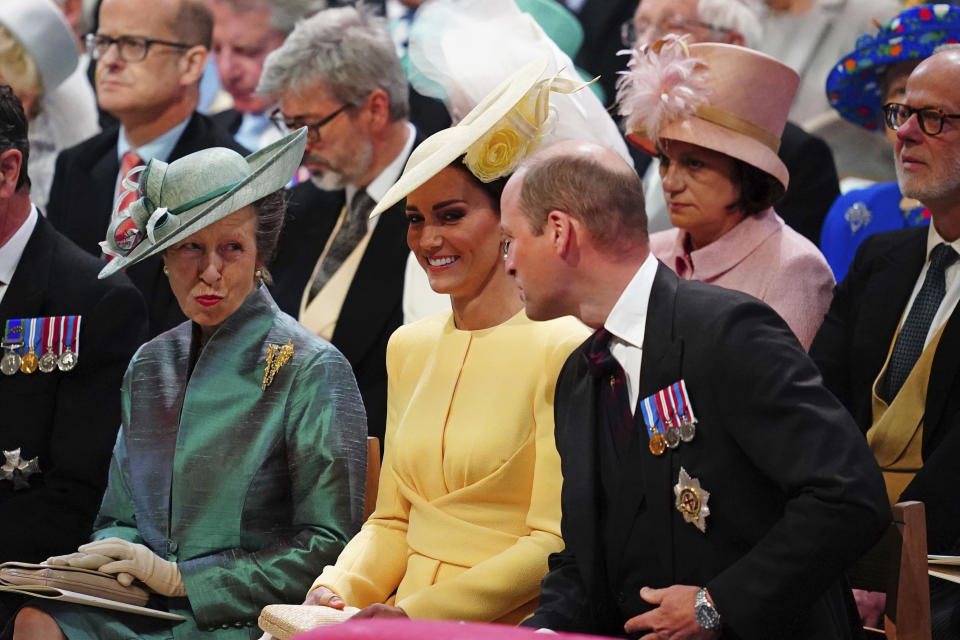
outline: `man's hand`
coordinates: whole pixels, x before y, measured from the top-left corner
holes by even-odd
[[[647,632],[639,640],[710,640],[719,637],[719,629],[707,630],[700,626],[696,619],[695,610],[696,595],[700,588],[696,586],[675,585],[664,589],[654,589],[647,587],[640,589],[640,595],[643,600],[651,604],[658,605],[655,609],[634,617],[627,621],[624,628],[629,633]]]
[[[344,609],[345,603],[341,597],[328,588],[323,586],[319,586],[308,593],[303,603],[305,605],[310,605],[325,606],[340,610]]]
[[[402,608],[380,604],[372,604],[362,609],[349,620],[376,618],[409,618]]]
[[[885,611],[886,605],[886,594],[881,592],[873,592],[854,589],[853,593],[857,607],[862,623],[866,626],[877,628]]]

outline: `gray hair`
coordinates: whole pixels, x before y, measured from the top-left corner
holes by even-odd
[[[356,106],[360,105],[372,91],[379,89],[385,91],[389,99],[391,119],[396,120],[408,117],[409,112],[407,80],[383,20],[375,16],[370,9],[361,5],[326,9],[299,23],[282,45],[267,56],[257,91],[262,95],[276,97],[289,92],[299,92],[319,82],[337,101]]]
[[[763,32],[758,7],[749,0],[699,0],[697,8],[699,19],[703,22],[719,27],[740,33],[743,37],[745,46],[749,48],[755,48],[759,45]]]
[[[270,11],[270,25],[273,30],[281,33],[288,34],[292,32],[299,21],[315,13],[328,8],[328,2],[324,0],[215,0],[229,6],[235,13],[243,13],[265,9]]]
[[[274,258],[286,215],[286,189],[280,189],[252,203],[256,211],[256,239],[257,257],[262,267],[262,278],[265,283],[272,284],[272,278],[267,266]]]

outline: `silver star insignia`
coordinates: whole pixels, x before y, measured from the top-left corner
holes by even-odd
[[[9,480],[13,482],[15,491],[27,488],[30,486],[26,479],[33,474],[41,472],[38,462],[38,456],[26,461],[21,458],[21,447],[11,451],[3,451],[5,461],[3,465],[0,465],[0,480]]]
[[[675,499],[675,507],[683,516],[685,522],[694,524],[700,531],[705,533],[706,519],[710,514],[710,510],[707,504],[711,493],[702,488],[698,479],[693,478],[681,467],[677,483],[674,487]]]

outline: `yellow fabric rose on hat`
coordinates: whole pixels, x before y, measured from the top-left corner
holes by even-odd
[[[464,159],[465,164],[476,177],[483,182],[487,183],[512,173],[521,160],[526,157],[531,138],[522,134],[518,129],[505,122],[500,123],[469,148]]]

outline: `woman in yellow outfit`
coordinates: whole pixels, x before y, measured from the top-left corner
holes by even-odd
[[[387,348],[388,406],[385,453],[375,511],[333,564],[317,578],[306,604],[365,607],[359,617],[399,616],[518,623],[534,611],[549,554],[562,550],[560,507],[561,471],[554,440],[553,395],[558,372],[569,355],[588,336],[585,327],[571,318],[536,323],[526,318],[519,290],[503,268],[499,214],[499,189],[525,154],[552,141],[550,125],[555,119],[582,118],[582,136],[600,129],[618,138],[615,126],[591,92],[547,57],[528,63],[486,97],[455,126],[429,137],[412,154],[400,179],[376,206],[375,216],[405,196],[409,246],[436,292],[449,294],[453,309],[396,330]],[[600,128],[586,118],[606,117]]]

